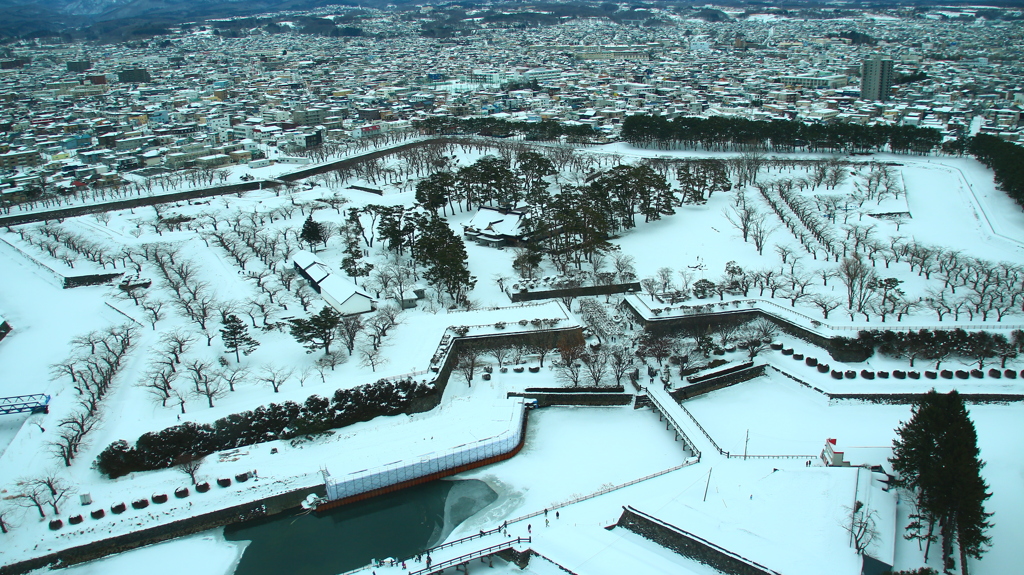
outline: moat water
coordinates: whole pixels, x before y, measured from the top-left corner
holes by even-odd
[[[341,507],[321,514],[308,514],[298,511],[225,527],[225,538],[234,541],[250,541],[235,570],[235,575],[334,575],[389,557],[400,559],[414,555],[441,542],[461,523],[497,499],[497,494],[484,482],[477,480],[446,481],[439,480]]]

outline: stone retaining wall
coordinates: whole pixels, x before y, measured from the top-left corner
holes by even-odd
[[[49,566],[65,567],[167,540],[239,522],[272,515],[297,506],[310,494],[326,495],[323,486],[300,489],[261,500],[175,521],[154,527],[74,547],[33,559],[0,567],[0,575],[18,575]]]
[[[516,302],[567,297],[581,297],[623,293],[640,291],[641,287],[638,282],[606,285],[531,291],[509,293],[512,302]]]
[[[685,557],[692,559],[729,575],[781,575],[776,572],[718,546],[699,537],[627,506],[623,511],[616,525],[633,532]]]
[[[509,392],[507,397],[521,397],[536,400],[539,407],[558,406],[626,406],[632,403],[633,396],[629,394],[609,392],[565,393],[531,392],[522,393],[514,392]]]
[[[862,362],[869,358],[871,353],[860,349],[852,349],[839,343],[836,338],[826,337],[811,330],[793,323],[782,317],[756,309],[725,310],[718,312],[661,318],[646,319],[631,306],[627,305],[636,319],[646,330],[655,334],[674,334],[685,329],[714,330],[722,326],[738,326],[762,318],[771,322],[784,332],[825,350],[837,361],[846,362]]]
[[[677,401],[689,399],[737,384],[764,375],[765,365],[761,364],[748,367],[729,373],[708,379],[671,391],[670,395]]]

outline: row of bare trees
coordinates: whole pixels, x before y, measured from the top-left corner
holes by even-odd
[[[61,419],[57,424],[56,437],[48,442],[50,449],[66,466],[70,466],[84,444],[86,436],[100,423],[100,404],[109,391],[120,368],[137,341],[138,329],[130,324],[110,326],[106,329],[87,333],[72,340],[72,352],[68,358],[51,366],[53,380],[68,378],[78,397],[76,408]]]

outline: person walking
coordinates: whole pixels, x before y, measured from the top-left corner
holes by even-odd
[[[531,533],[532,535],[532,524],[528,524],[528,533]]]

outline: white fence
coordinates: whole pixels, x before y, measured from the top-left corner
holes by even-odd
[[[519,401],[510,419],[508,428],[498,435],[453,447],[442,453],[433,452],[405,460],[400,460],[372,469],[356,471],[333,481],[329,480],[325,482],[328,500],[338,500],[449,470],[511,452],[522,442],[525,413],[526,408],[523,401]]]

